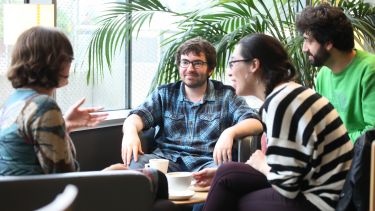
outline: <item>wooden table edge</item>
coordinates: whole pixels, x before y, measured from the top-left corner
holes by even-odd
[[[173,203],[178,204],[192,204],[205,202],[208,194],[208,192],[195,192],[195,193],[190,199],[186,200],[171,200]]]

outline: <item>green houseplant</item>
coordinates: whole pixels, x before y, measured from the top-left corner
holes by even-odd
[[[312,0],[290,0],[286,1],[268,0],[225,0],[213,1],[206,7],[183,13],[173,11],[165,6],[158,0],[135,0],[128,3],[114,3],[109,6],[104,14],[99,17],[99,26],[92,37],[88,50],[88,57],[89,69],[86,80],[94,82],[98,75],[102,75],[105,65],[110,69],[113,57],[120,50],[119,46],[125,45],[133,32],[139,31],[142,26],[148,24],[152,19],[155,13],[165,13],[182,18],[177,22],[178,30],[169,37],[163,41],[162,45],[167,47],[159,62],[157,73],[154,77],[151,89],[160,84],[179,80],[179,75],[174,59],[174,55],[179,45],[192,37],[201,36],[213,43],[217,49],[218,59],[218,65],[212,77],[221,79],[225,74],[225,68],[234,46],[240,39],[248,34],[259,32],[270,34],[282,41],[288,50],[293,62],[299,71],[297,80],[306,86],[313,87],[317,69],[311,66],[302,52],[302,37],[295,31],[295,16],[307,5],[314,5],[322,1]],[[356,34],[356,40],[364,49],[375,52],[375,8],[361,0],[342,0],[338,1],[330,0],[330,4],[342,7],[347,15],[352,21]]]

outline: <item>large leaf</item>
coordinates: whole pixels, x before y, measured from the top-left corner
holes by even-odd
[[[161,45],[165,50],[161,57],[155,77],[152,84],[151,89],[161,84],[180,80],[174,57],[177,49],[182,43],[191,38],[201,36],[214,44],[217,51],[217,67],[212,77],[219,79],[224,77],[227,63],[235,44],[243,37],[249,34],[258,32],[270,34],[280,40],[285,46],[299,74],[296,80],[306,86],[313,87],[317,69],[311,66],[306,57],[302,52],[302,38],[295,30],[295,15],[304,8],[306,0],[290,0],[286,1],[270,0],[226,0],[212,1],[200,9],[196,9],[182,13],[172,11],[157,0],[135,0],[130,3],[115,3],[109,4],[106,12],[99,17],[99,26],[92,37],[88,51],[89,70],[87,76],[88,82],[96,82],[103,77],[103,72],[106,66],[110,71],[113,57],[128,43],[134,32],[138,33],[140,29],[150,23],[156,13],[164,13],[179,17],[179,21],[175,22],[178,30],[173,32],[166,30],[161,33],[172,34],[164,40]],[[346,15],[351,19],[355,32],[355,38],[366,50],[375,51],[375,9],[361,0],[339,1],[331,0],[331,4],[342,7]],[[310,4],[315,5],[321,1],[312,0]]]

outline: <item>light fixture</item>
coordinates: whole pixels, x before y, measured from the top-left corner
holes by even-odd
[[[19,35],[24,31],[34,26],[38,26],[55,27],[55,9],[53,4],[5,4],[3,13],[4,17],[3,21],[4,31],[4,45],[13,45],[16,41]]]

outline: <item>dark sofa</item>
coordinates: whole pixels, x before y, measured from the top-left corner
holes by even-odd
[[[21,176],[8,176],[0,177],[0,209],[10,211],[24,211],[33,210],[40,208],[53,201],[56,196],[63,191],[67,184],[74,184],[78,189],[78,193],[71,210],[84,211],[122,210],[133,211],[148,211],[152,209],[153,197],[151,190],[151,184],[147,177],[141,173],[136,171],[126,170],[128,171],[114,171],[102,172],[98,171],[90,172],[84,172],[64,173],[45,175]]]
[[[87,171],[100,170],[112,164],[122,162],[121,155],[122,129],[122,125],[110,127],[72,132],[71,137],[76,147],[77,153],[77,158],[80,164],[81,171]],[[256,149],[260,149],[260,136],[249,136],[235,141],[233,152],[238,155],[233,157],[236,161],[245,162]],[[150,130],[144,131],[141,136],[142,142],[142,147],[144,152],[151,152],[154,147],[153,141],[155,130],[151,128]]]

